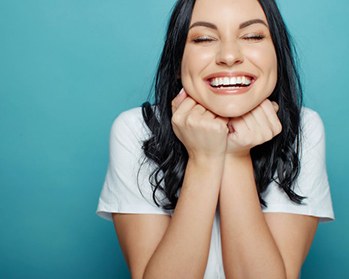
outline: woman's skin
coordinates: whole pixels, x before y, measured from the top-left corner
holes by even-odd
[[[276,56],[263,11],[256,0],[198,0],[195,4],[181,67],[181,77],[184,88],[172,103],[172,124],[175,133],[187,149],[189,157],[180,196],[176,207],[172,216],[144,214],[112,214],[119,241],[133,278],[203,278],[207,263],[214,217],[217,206],[220,212],[223,259],[226,278],[241,278],[296,279],[309,249],[319,221],[316,217],[283,213],[262,213],[256,189],[250,152],[251,148],[268,141],[281,132],[282,128],[277,115],[278,105],[267,100],[273,90],[276,82]],[[227,85],[220,89],[214,88],[210,85],[214,78],[223,76],[230,77],[244,76],[251,80],[251,84],[245,88]]]

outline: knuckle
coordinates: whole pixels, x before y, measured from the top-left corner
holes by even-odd
[[[279,121],[276,128],[276,130],[277,134],[281,133],[283,129],[282,125]]]
[[[177,125],[181,123],[182,122],[182,118],[181,115],[174,113],[171,119],[172,123]]]
[[[177,102],[177,98],[174,98],[171,102],[172,109],[173,108],[177,108],[178,104]]]
[[[196,118],[193,114],[189,114],[186,119],[185,122],[187,126],[192,128],[193,127],[197,126],[198,124],[198,122]]]
[[[272,130],[269,130],[269,129],[265,131],[265,140],[268,141],[272,139],[274,135]]]

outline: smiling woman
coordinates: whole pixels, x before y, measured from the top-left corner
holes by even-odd
[[[302,106],[302,91],[294,61],[292,45],[278,8],[273,0],[220,0],[218,6],[216,0],[178,0],[172,14],[156,78],[154,105],[147,104],[123,113],[115,121],[111,133],[110,162],[105,183],[99,200],[98,215],[113,220],[119,241],[133,278],[297,278],[310,247],[319,222],[334,219],[325,163],[324,129],[317,113]]]

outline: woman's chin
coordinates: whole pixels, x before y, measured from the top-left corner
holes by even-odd
[[[250,111],[248,109],[244,109],[240,107],[228,107],[230,108],[218,109],[212,108],[208,108],[209,110],[218,116],[225,118],[232,118],[239,117],[245,114]]]

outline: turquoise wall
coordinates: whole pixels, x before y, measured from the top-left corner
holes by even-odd
[[[103,182],[108,161],[108,144],[109,130],[113,120],[121,111],[138,105],[147,98],[160,50],[167,17],[174,1],[86,0],[0,0],[0,198],[0,278],[129,278],[128,272],[117,243],[112,224],[97,217],[95,213],[99,193]],[[281,9],[298,45],[303,68],[302,75],[305,85],[305,101],[307,105],[317,110],[323,118],[327,132],[327,162],[337,220],[333,223],[321,225],[303,271],[303,278],[349,278],[349,240],[348,236],[349,224],[348,211],[345,200],[349,195],[349,189],[344,174],[349,168],[347,141],[349,134],[348,116],[345,110],[349,101],[346,85],[349,61],[348,51],[349,47],[348,27],[349,2],[345,0],[328,1],[322,0],[313,1],[287,0],[281,2]]]

